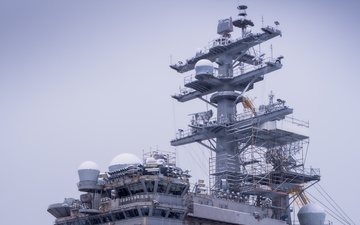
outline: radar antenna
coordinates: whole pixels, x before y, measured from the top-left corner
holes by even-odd
[[[240,5],[236,8],[239,10],[239,14],[238,15],[240,18],[232,22],[235,27],[241,28],[242,32],[242,37],[245,38],[248,32],[246,32],[246,28],[249,26],[254,26],[254,24],[251,20],[247,19],[246,18],[247,14],[246,12],[247,6],[245,5]]]

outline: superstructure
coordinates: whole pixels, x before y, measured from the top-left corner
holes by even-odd
[[[179,73],[195,72],[185,78],[184,88],[172,96],[181,103],[201,99],[213,108],[203,112],[196,112],[192,115],[188,130],[180,130],[171,142],[171,146],[179,146],[193,143],[197,143],[213,151],[215,156],[209,159],[209,185],[205,189],[205,183],[202,179],[192,186],[189,181],[190,173],[176,166],[175,154],[170,152],[153,151],[143,154],[143,161],[131,154],[121,154],[113,159],[107,172],[101,174],[95,162],[84,162],[78,169],[79,177],[78,190],[84,192],[79,199],[67,198],[64,202],[50,205],[48,211],[56,217],[55,225],[100,224],[239,224],[248,225],[265,224],[270,225],[293,224],[291,203],[295,201],[302,205],[308,204],[308,200],[303,191],[308,186],[320,180],[319,169],[307,169],[304,164],[304,151],[308,144],[308,123],[289,117],[294,111],[281,99],[275,99],[271,92],[268,104],[261,105],[257,108],[246,94],[258,82],[262,81],[266,75],[282,68],[282,56],[266,58],[264,53],[254,50],[255,46],[281,35],[281,31],[276,27],[262,27],[260,33],[252,33],[249,28],[255,24],[247,18],[246,6],[240,5],[237,19],[230,17],[219,21],[217,31],[219,37],[214,40],[204,49],[185,61],[169,66]],[[324,224],[325,213],[309,203],[299,214],[300,224]],[[235,29],[241,29],[241,36],[235,39],[230,36]],[[243,109],[241,113],[237,112],[239,108]]]

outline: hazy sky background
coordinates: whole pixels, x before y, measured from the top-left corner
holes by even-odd
[[[309,1],[225,1],[221,0],[175,1],[166,0],[146,1],[88,1],[48,0],[17,1],[5,0],[0,3],[0,168],[4,175],[0,187],[2,195],[2,224],[52,224],[55,218],[46,211],[49,204],[61,202],[67,197],[79,198],[77,168],[84,161],[91,160],[97,163],[102,171],[107,171],[110,161],[120,153],[131,152],[142,158],[142,151],[153,149],[174,151],[169,142],[179,127],[185,129],[190,119],[187,114],[207,110],[202,100],[186,104],[178,103],[169,96],[177,92],[183,83],[183,76],[168,68],[169,63],[192,57],[196,51],[218,36],[216,32],[217,21],[228,16],[236,17],[238,3],[249,5],[248,14],[255,24],[252,33],[259,32],[263,21],[265,25],[272,25],[275,20],[279,21],[283,36],[272,41],[274,56],[284,55],[282,70],[267,75],[265,81],[254,86],[256,90],[247,93],[252,98],[256,97],[255,104],[267,103],[267,96],[271,89],[278,98],[284,99],[289,107],[294,108],[294,117],[310,122],[310,143],[307,162],[307,167],[321,168],[322,178],[321,185],[356,224],[360,224],[358,213],[359,191],[359,152],[358,143],[360,122],[359,91],[360,79],[359,71],[360,33],[360,3],[356,1],[325,0]],[[176,149],[179,165],[192,170],[195,177],[205,177],[207,173],[207,152],[194,145]],[[270,56],[270,46],[264,44],[260,48]]]

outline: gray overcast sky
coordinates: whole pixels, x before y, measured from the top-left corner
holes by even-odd
[[[310,121],[311,140],[306,167],[321,168],[322,180],[321,185],[342,208],[356,224],[360,224],[358,215],[359,185],[358,179],[360,168],[358,161],[360,155],[357,143],[360,125],[359,88],[359,39],[360,3],[356,1],[279,1],[224,1],[220,0],[178,1],[161,0],[151,1],[86,1],[50,0],[14,1],[6,0],[0,3],[0,168],[4,175],[0,190],[2,194],[2,224],[23,224],[24,220],[31,224],[52,224],[54,219],[46,210],[49,204],[60,202],[66,197],[78,197],[77,184],[77,168],[84,161],[91,160],[97,163],[102,171],[106,171],[111,159],[121,153],[130,152],[142,157],[142,150],[157,149],[173,151],[169,143],[178,128],[186,128],[189,121],[188,114],[207,109],[202,101],[182,105],[170,98],[183,84],[183,76],[168,68],[170,61],[176,62],[193,56],[195,52],[217,36],[216,27],[218,19],[237,15],[236,7],[240,2],[248,5],[248,14],[255,24],[254,32],[259,32],[262,23],[272,25],[275,20],[279,21],[283,36],[272,41],[275,56],[284,54],[283,69],[267,76],[266,81],[256,85],[255,90],[248,93],[258,105],[267,101],[267,94],[273,89],[277,97],[287,100],[287,105],[294,108],[294,117]],[[194,145],[177,149],[179,166],[192,168],[194,177],[203,177],[207,174],[205,152]],[[269,55],[269,46],[265,44],[261,49]]]

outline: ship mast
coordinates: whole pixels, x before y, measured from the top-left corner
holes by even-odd
[[[255,204],[259,206],[269,200],[275,209],[277,219],[290,216],[288,193],[295,193],[302,188],[304,183],[320,180],[318,171],[306,172],[302,161],[295,158],[295,154],[301,152],[304,145],[308,143],[308,136],[302,131],[308,129],[308,124],[301,121],[291,121],[292,124],[296,123],[301,129],[296,131],[279,128],[278,121],[285,119],[287,115],[292,114],[293,110],[285,105],[285,101],[281,99],[273,101],[274,96],[272,93],[268,105],[263,105],[256,109],[249,98],[243,94],[252,89],[255,83],[263,80],[265,75],[282,68],[281,57],[264,59],[264,54],[249,51],[255,46],[281,35],[281,30],[269,26],[261,28],[262,33],[251,33],[248,28],[254,26],[253,22],[245,17],[247,6],[242,5],[238,7],[239,17],[233,21],[231,17],[219,21],[217,29],[219,36],[203,51],[197,53],[194,57],[187,59],[185,63],[180,63],[169,66],[181,74],[195,69],[195,76],[186,77],[184,87],[180,93],[171,96],[181,102],[185,102],[199,98],[216,108],[216,118],[212,118],[213,110],[195,113],[192,118],[189,131],[179,133],[175,139],[171,141],[171,145],[178,146],[193,143],[198,143],[214,151],[216,155],[210,162],[210,168],[211,176],[210,180],[211,188],[213,195],[220,192],[235,193],[241,193],[248,200],[253,197]],[[242,37],[235,39],[231,39],[231,33],[235,27],[241,28]],[[241,102],[247,113],[238,115],[237,106]],[[210,101],[205,100],[207,95],[211,95]]]
[[[79,177],[78,190],[85,193],[80,195],[80,199],[67,198],[61,203],[50,204],[47,211],[54,216],[56,225],[119,224],[129,225],[136,224],[170,224],[185,225],[202,224],[285,225],[292,225],[290,203],[295,202],[304,205],[297,214],[301,225],[324,225],[325,212],[314,204],[310,204],[304,192],[307,187],[320,180],[319,170],[304,168],[304,150],[308,142],[308,123],[288,117],[294,111],[271,92],[269,96],[269,103],[256,108],[246,93],[254,88],[254,84],[263,80],[266,75],[282,68],[281,57],[273,58],[264,58],[265,54],[253,50],[255,46],[281,35],[280,29],[268,26],[261,28],[261,33],[253,33],[248,29],[255,24],[246,18],[246,6],[240,5],[237,19],[228,18],[220,20],[217,27],[218,37],[206,48],[184,62],[169,66],[181,74],[193,70],[196,74],[185,77],[185,87],[172,97],[183,103],[199,98],[211,105],[212,109],[192,114],[188,130],[179,129],[176,138],[170,142],[174,146],[196,143],[208,148],[215,153],[215,157],[209,159],[209,191],[205,188],[204,179],[199,181],[191,188],[189,171],[176,166],[176,153],[157,150],[144,153],[143,161],[133,154],[125,153],[120,154],[111,161],[107,172],[101,174],[96,162],[86,161],[80,165],[78,171]],[[234,39],[230,38],[235,27],[241,29],[241,37]],[[242,107],[245,111],[240,113],[236,110]]]
[[[251,20],[246,19],[246,6],[242,5],[238,7],[239,11],[239,18],[233,21],[231,17],[226,19],[220,20],[217,29],[217,33],[221,36],[214,40],[208,52],[205,52],[187,60],[185,64],[179,64],[171,65],[171,67],[181,73],[189,71],[195,68],[195,79],[189,79],[190,81],[185,83],[185,87],[189,90],[172,97],[181,102],[192,100],[196,98],[202,98],[206,95],[211,94],[210,103],[217,108],[217,118],[211,122],[207,120],[201,121],[203,117],[201,113],[196,114],[191,126],[191,132],[186,136],[171,141],[171,145],[176,146],[195,142],[202,143],[204,141],[216,139],[216,143],[211,148],[216,154],[216,187],[222,189],[227,185],[232,185],[230,181],[232,176],[237,174],[240,167],[239,162],[239,144],[236,140],[236,135],[234,131],[239,130],[252,125],[256,121],[253,119],[246,121],[239,121],[237,117],[237,104],[242,102],[244,93],[252,89],[254,83],[263,80],[265,74],[280,69],[282,66],[280,60],[276,61],[272,59],[265,62],[259,55],[251,55],[248,50],[252,47],[277,36],[282,35],[280,30],[268,27],[263,29],[263,33],[259,34],[253,34],[246,29],[250,26],[255,26]],[[281,118],[292,112],[292,109],[286,108],[270,115],[259,117],[259,120],[266,121],[270,119]],[[242,30],[242,38],[234,40],[230,39],[230,34],[233,30],[234,25]],[[244,71],[242,68],[245,64],[254,66],[255,70]],[[216,71],[211,65],[214,61],[217,65]]]

